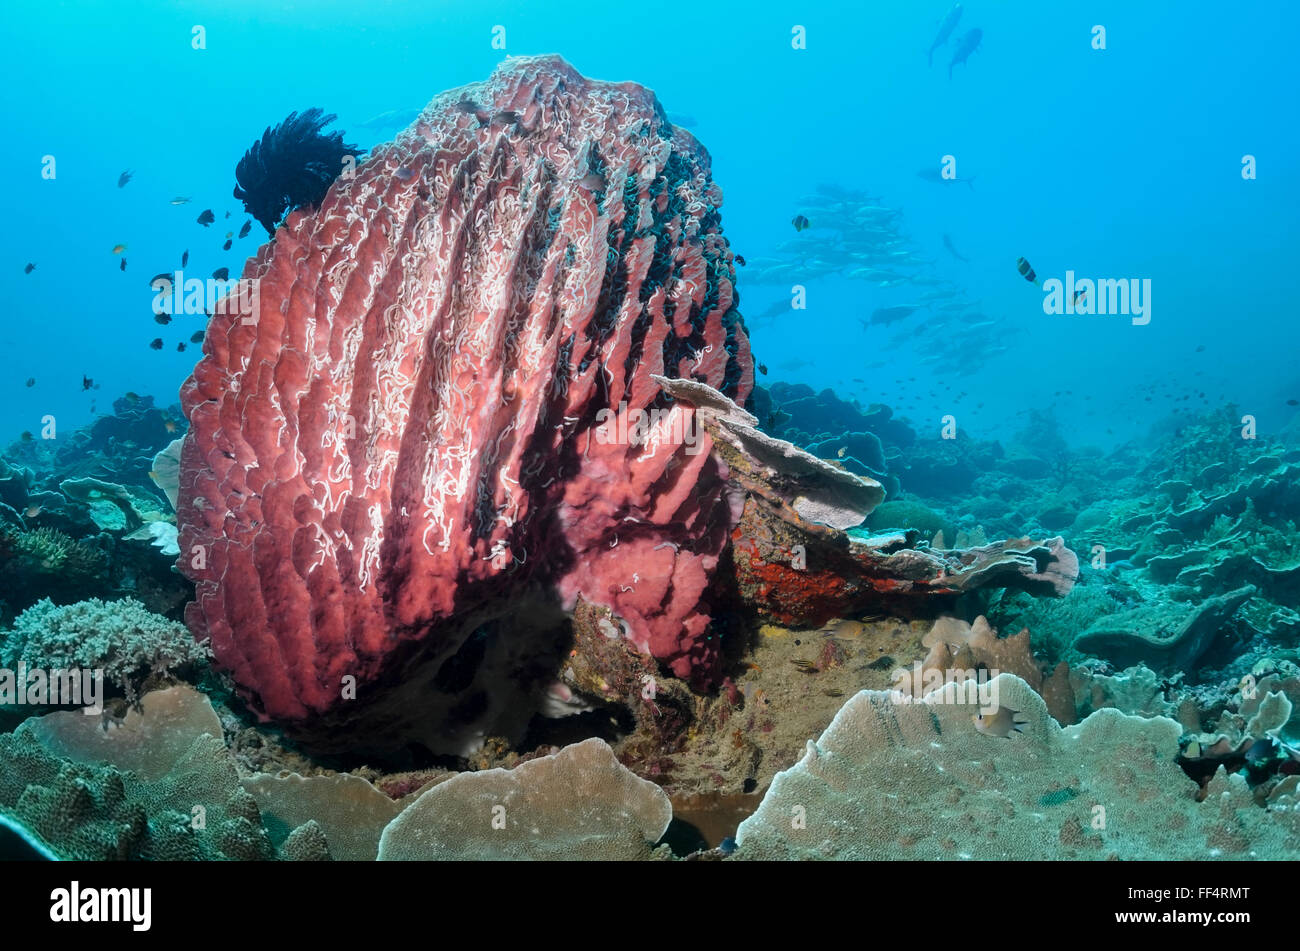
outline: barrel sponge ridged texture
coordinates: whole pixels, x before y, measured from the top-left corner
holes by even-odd
[[[667,796],[656,784],[640,779],[620,764],[605,741],[594,738],[566,747],[556,754],[523,763],[512,770],[498,769],[460,774],[426,791],[389,824],[380,839],[379,860],[417,860],[440,859],[624,860],[648,858],[672,819],[672,810]]]
[[[1197,786],[1175,762],[1182,728],[1172,719],[1132,717],[1110,708],[1095,712],[1078,725],[1062,728],[1050,717],[1043,701],[1021,678],[1002,673],[990,683],[1001,706],[1020,711],[1024,732],[1005,738],[977,733],[971,718],[979,706],[971,692],[951,683],[916,702],[895,702],[887,691],[862,691],[849,700],[799,763],[776,776],[758,810],[739,827],[737,859],[1131,859],[1282,858],[1300,847],[1300,821],[1294,813],[1271,812],[1255,805],[1243,779],[1221,773],[1213,779],[1205,802],[1196,802]]]
[[[682,677],[714,679],[719,659],[706,596],[734,519],[720,463],[683,437],[691,415],[662,395],[650,375],[689,376],[744,402],[753,387],[752,359],[736,304],[734,259],[721,229],[722,190],[712,181],[708,152],[687,132],[670,124],[652,92],[634,84],[589,81],[557,57],[510,58],[486,81],[439,95],[407,130],[333,183],[319,208],[293,212],[243,272],[259,290],[210,320],[202,358],[181,394],[191,426],[182,448],[177,508],[183,571],[197,586],[185,618],[260,713],[284,721],[354,716],[338,685],[348,675],[361,687],[398,680],[413,654],[451,656],[470,634],[457,620],[539,587],[570,611],[578,596],[610,607],[627,620],[631,639]],[[601,438],[650,408],[665,413],[642,445]]]

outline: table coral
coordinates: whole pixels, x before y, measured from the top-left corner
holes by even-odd
[[[1130,859],[1283,858],[1300,848],[1300,818],[1291,812],[1267,811],[1254,804],[1243,778],[1220,773],[1210,785],[1205,802],[1197,802],[1197,787],[1175,763],[1182,727],[1170,719],[1130,717],[1110,708],[1096,712],[1079,724],[1061,729],[1049,715],[1042,699],[1021,679],[1004,673],[993,681],[1001,705],[1019,711],[1026,723],[1022,732],[1005,739],[978,733],[970,719],[979,706],[964,689],[953,683],[917,702],[900,702],[887,691],[863,691],[851,699],[796,766],[778,775],[756,813],[739,826],[737,859]]]
[[[490,859],[589,859],[622,860],[649,857],[651,848],[665,833],[673,815],[669,799],[658,786],[638,778],[619,763],[605,741],[593,738],[567,747],[553,755],[525,762],[512,770],[497,769],[461,774],[428,790],[385,828],[379,846],[379,860]]]

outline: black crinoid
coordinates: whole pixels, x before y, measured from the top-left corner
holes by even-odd
[[[323,133],[322,129],[337,118],[335,114],[325,115],[320,108],[311,108],[301,114],[294,112],[274,128],[268,127],[259,141],[254,142],[237,165],[234,197],[243,201],[245,210],[254,217],[272,234],[288,211],[307,205],[317,206],[334,180],[343,170],[345,158],[359,159],[361,153],[356,146],[345,144],[342,132]]]

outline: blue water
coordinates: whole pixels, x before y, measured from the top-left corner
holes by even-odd
[[[923,432],[951,412],[970,434],[1000,437],[1016,430],[1028,409],[1054,406],[1071,442],[1112,442],[1144,433],[1194,391],[1193,409],[1235,400],[1268,432],[1287,425],[1300,390],[1294,273],[1300,200],[1300,135],[1294,122],[1300,6],[1279,1],[1253,4],[969,1],[957,30],[983,29],[983,46],[948,79],[949,42],[928,68],[925,55],[948,0],[835,4],[754,3],[739,12],[626,4],[300,2],[12,4],[2,65],[8,140],[0,168],[8,185],[0,286],[6,305],[1,329],[0,438],[5,441],[55,415],[62,430],[83,424],[127,389],[170,403],[200,352],[174,349],[200,326],[190,317],[159,328],[150,313],[150,276],[177,267],[186,248],[195,277],[227,265],[235,275],[266,235],[258,225],[228,253],[220,244],[247,219],[232,195],[234,164],[262,130],[293,111],[321,105],[363,146],[383,140],[354,127],[386,109],[416,109],[441,90],[484,79],[504,56],[559,52],[586,76],[643,83],[708,147],[725,197],[723,223],[736,251],[754,258],[791,239],[826,240],[817,223],[797,237],[790,221],[819,183],[861,188],[903,212],[902,228],[939,276],[957,282],[987,316],[1017,330],[1004,351],[975,365],[923,364],[936,331],[959,330],[961,318],[925,312],[887,328],[858,325],[876,307],[910,302],[918,287],[883,289],[838,277],[809,281],[807,312],[786,314],[753,330],[755,353],[770,375],[897,407]],[[1142,328],[1121,317],[1044,316],[1041,291],[1019,278],[1013,262],[1023,254],[1043,277],[1150,278],[1153,320]],[[786,284],[754,284],[741,271],[742,313],[757,313],[790,293]],[[974,188],[926,182],[915,173],[951,153]],[[1257,156],[1259,179],[1242,180],[1242,155]],[[1091,49],[1093,25],[1106,26],[1107,50]],[[958,262],[940,244],[944,232],[970,261]],[[206,27],[206,50],[191,49],[193,25]],[[807,49],[791,49],[795,25],[806,27]],[[505,26],[506,50],[491,46],[495,25]],[[40,176],[46,155],[55,157],[57,178]],[[206,230],[194,218],[207,207],[218,217]],[[125,243],[126,272],[110,249]],[[83,374],[100,386],[83,392]]]

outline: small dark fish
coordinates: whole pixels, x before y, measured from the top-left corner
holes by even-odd
[[[459,111],[468,114],[474,114],[478,112],[480,108],[476,103],[469,99],[463,99],[455,104],[454,108]]]
[[[196,220],[202,226],[207,227],[215,221],[215,215],[211,209],[206,209],[200,214]]]
[[[157,350],[161,350],[163,346],[163,340],[160,338],[156,338],[151,341],[149,345],[151,349]]]
[[[740,266],[746,266],[746,260],[743,255],[736,254],[734,257],[735,262]]]
[[[177,345],[177,352],[185,352],[186,348],[186,342],[179,342]]]
[[[154,316],[155,322],[161,325],[167,325],[172,321],[172,317],[166,313],[156,313]]]
[[[251,220],[247,220],[238,233],[237,237],[241,239],[246,237],[249,234],[251,226]]]
[[[123,188],[133,178],[133,171],[127,170],[120,174],[117,184],[119,188]]]
[[[29,431],[25,431],[20,434],[20,440],[23,442],[30,442],[34,440],[33,434]]]
[[[520,127],[521,116],[515,111],[511,110],[504,110],[495,114],[490,121],[490,125],[499,123],[511,125],[517,133]]]
[[[204,338],[204,331],[200,330],[195,332],[190,339],[192,343],[201,343]]]
[[[1016,264],[1018,272],[1028,281],[1036,286],[1039,286],[1034,269],[1024,257],[1018,257]]]
[[[416,174],[412,169],[405,167],[399,167],[394,174],[394,176],[401,181],[406,182],[412,180]]]
[[[228,220],[231,216],[231,212],[227,210],[224,216]]]
[[[27,263],[24,269],[24,274],[30,274],[37,266],[33,263]]]
[[[810,227],[810,222],[808,218],[802,214],[800,215],[796,215],[792,220],[792,224],[797,232],[800,232]]]
[[[1086,300],[1087,296],[1087,287],[1075,291],[1072,297],[1072,306],[1077,306],[1081,299]]]
[[[1253,766],[1260,766],[1268,763],[1278,752],[1277,743],[1270,737],[1265,737],[1257,740],[1250,745],[1245,754],[1246,763]]]
[[[606,182],[603,176],[595,172],[591,172],[579,179],[577,183],[579,187],[581,187],[590,192],[603,191],[606,187]]]
[[[26,387],[30,388],[34,386],[36,382],[36,378],[28,378],[26,382]]]
[[[127,391],[124,396],[128,403],[132,405],[139,402],[141,398],[138,394],[133,391]]]
[[[758,369],[762,375],[768,375],[768,369],[766,365],[762,363],[758,363]]]
[[[216,280],[220,280],[224,281],[229,279],[229,267],[222,267],[215,270],[212,274],[212,278]]]
[[[946,250],[956,259],[965,263],[969,263],[969,259],[960,254],[955,248],[949,235],[945,233],[943,236],[943,244]]]
[[[187,265],[189,254],[187,249],[182,254],[181,263],[182,269]]]
[[[1300,405],[1300,401],[1293,399],[1289,399],[1286,401],[1286,405],[1294,407],[1295,406]]]
[[[1199,353],[1205,351],[1205,345],[1198,345],[1195,350],[1195,352]]]
[[[127,267],[127,263],[125,257],[120,260],[120,271],[124,272]]]
[[[94,385],[94,382],[92,378],[83,375],[82,389],[85,391],[92,389]]]
[[[172,272],[160,272],[151,278],[149,282],[150,287],[156,290],[158,289],[155,285],[165,282],[170,286],[173,276]]]
[[[232,240],[228,239],[224,243],[222,247],[222,251],[227,251],[231,250],[232,246]]]

